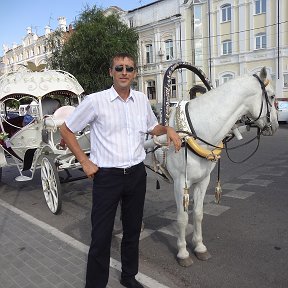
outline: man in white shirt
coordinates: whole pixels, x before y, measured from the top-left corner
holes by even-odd
[[[93,200],[91,216],[92,227],[91,242],[88,258],[86,280],[86,288],[105,288],[108,282],[109,274],[110,250],[114,220],[118,204],[121,199],[123,236],[121,246],[121,255],[122,271],[120,283],[124,286],[130,288],[143,288],[142,284],[136,280],[134,276],[138,273],[139,251],[139,239],[141,228],[146,188],[146,173],[143,161],[146,155],[144,148],[145,133],[156,135],[167,134],[168,142],[172,141],[177,152],[181,147],[181,140],[173,128],[159,125],[146,95],[140,92],[135,91],[130,88],[131,83],[136,76],[135,59],[128,53],[119,53],[113,57],[109,71],[110,75],[113,79],[113,86],[109,89],[88,95],[80,104],[60,128],[61,135],[69,148],[81,164],[86,175],[93,179]],[[83,129],[90,123],[90,131],[91,147],[90,158],[83,152],[76,139],[74,133]]]

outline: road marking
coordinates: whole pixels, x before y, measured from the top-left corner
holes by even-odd
[[[246,185],[254,185],[264,187],[266,187],[274,182],[275,181],[267,180],[259,179],[255,179],[253,180],[252,180],[246,183]]]
[[[253,180],[257,178],[258,176],[259,178],[259,174],[245,174],[237,178],[244,180]]]
[[[254,194],[256,193],[254,192],[252,192],[240,190],[236,190],[223,194],[223,196],[234,198],[241,199],[245,199],[253,195]]]
[[[150,236],[155,232],[155,230],[144,228],[145,229],[141,232],[139,240],[142,240]],[[120,239],[124,238],[123,237],[123,233],[122,232],[114,235],[115,236]]]
[[[239,188],[245,184],[238,184],[230,183],[226,183],[222,185],[222,189],[233,190],[235,190]]]
[[[168,235],[175,237],[179,234],[179,230],[178,225],[176,221],[174,221],[169,225],[161,228],[156,231],[161,232]],[[189,223],[188,223],[186,228],[185,233],[186,236],[193,233],[193,225]]]
[[[13,212],[22,218],[35,225],[41,228],[54,236],[60,240],[66,243],[80,251],[87,254],[90,247],[86,245],[59,230],[52,226],[44,222],[37,219],[23,211],[19,209],[0,199],[0,205],[9,210]],[[136,277],[138,281],[139,281],[143,284],[148,288],[169,288],[168,286],[164,285],[144,274],[139,272]],[[121,271],[121,263],[113,258],[110,258],[110,267],[115,269]]]
[[[230,207],[217,204],[208,203],[210,204],[205,204],[203,208],[205,214],[211,215],[214,216],[218,216],[225,212],[226,211],[230,209]]]

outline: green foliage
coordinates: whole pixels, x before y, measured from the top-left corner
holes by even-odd
[[[132,54],[137,60],[138,52],[138,35],[134,29],[130,28],[120,20],[118,15],[114,14],[105,16],[103,10],[93,6],[91,9],[88,5],[74,24],[74,32],[63,45],[57,45],[59,37],[51,41],[52,56],[49,62],[51,68],[56,69],[61,69],[69,72],[75,76],[84,89],[86,93],[92,93],[106,88],[112,85],[112,80],[109,74],[110,59],[115,54],[121,52],[126,52]]]

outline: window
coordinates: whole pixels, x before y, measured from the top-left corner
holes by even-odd
[[[166,60],[172,60],[173,58],[173,42],[170,38],[169,40],[166,40],[165,43]]]
[[[222,83],[225,83],[232,79],[233,79],[233,75],[232,74],[228,74],[228,73],[222,76]]]
[[[259,14],[266,13],[266,0],[255,0],[255,14]]]
[[[176,83],[176,78],[172,78],[171,81],[171,98],[177,98],[176,89],[177,88]]]
[[[267,47],[266,40],[266,34],[264,33],[260,33],[256,35],[255,40],[255,48],[258,49],[265,49]]]
[[[129,22],[130,28],[133,28],[134,26],[133,18],[131,18],[133,17],[129,18]]]
[[[153,62],[153,55],[152,44],[148,44],[147,46],[146,44],[146,63],[148,64]]]
[[[222,44],[222,50],[223,48],[222,54],[225,55],[232,54],[232,41],[230,40],[225,40],[227,41],[223,41]]]
[[[149,100],[156,99],[156,95],[155,82],[154,80],[149,80],[151,81],[147,81],[147,95]]]
[[[284,88],[288,88],[288,73],[283,75],[284,81]]]
[[[230,4],[226,4],[222,6],[221,9],[221,18],[222,22],[232,21],[231,20],[231,6]]]

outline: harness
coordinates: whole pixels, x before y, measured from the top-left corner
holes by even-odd
[[[177,131],[183,139],[185,143],[182,143],[182,147],[187,148],[195,154],[202,158],[212,161],[217,161],[220,157],[220,155],[224,146],[223,142],[221,142],[216,146],[209,143],[197,136],[196,132],[192,124],[188,111],[189,101],[181,101],[176,108],[175,122],[176,128],[177,126]],[[206,144],[213,147],[215,149],[208,149],[203,147],[197,143],[197,139]]]
[[[182,145],[185,149],[185,184],[183,196],[183,205],[184,211],[188,211],[189,201],[189,190],[187,186],[187,165],[188,149],[200,157],[211,161],[218,162],[218,175],[217,184],[215,190],[216,203],[220,201],[222,190],[220,183],[220,155],[224,147],[224,142],[226,153],[228,149],[226,143],[234,137],[234,136],[227,137],[220,142],[216,146],[198,137],[191,121],[189,113],[189,102],[187,101],[184,106],[182,100],[176,108],[175,122],[177,129],[176,130],[184,141]],[[185,62],[181,62],[171,65],[166,71],[163,81],[163,94],[162,117],[162,125],[167,125],[169,117],[169,111],[171,91],[170,87],[172,74],[176,69],[185,68],[195,73],[202,81],[209,91],[213,88],[209,80],[205,75],[202,70]],[[244,123],[249,126],[253,126],[261,117],[264,105],[264,100],[265,98],[267,124],[263,127],[261,131],[258,130],[257,138],[260,139],[260,135],[264,130],[272,128],[271,117],[271,113],[270,113],[272,105],[268,98],[267,92],[265,88],[268,83],[261,80],[258,75],[253,75],[259,82],[264,96],[261,101],[261,106],[259,114],[254,120],[247,117],[249,119]],[[214,149],[210,149],[204,148],[196,141],[199,140]],[[258,148],[259,143],[254,153],[245,159],[246,160],[254,154]]]

